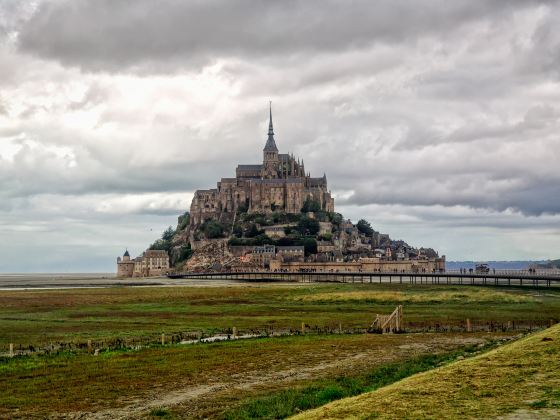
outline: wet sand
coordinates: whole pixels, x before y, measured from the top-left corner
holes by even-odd
[[[125,279],[117,278],[111,273],[51,273],[47,274],[0,274],[0,290],[44,289],[77,288],[106,287],[138,287],[161,286],[221,286],[247,284],[256,284],[253,282],[247,282],[234,280],[218,279],[199,279],[195,280],[181,279],[170,279],[166,277],[136,278]]]

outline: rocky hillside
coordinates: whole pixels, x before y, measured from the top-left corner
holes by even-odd
[[[150,247],[150,249],[163,249],[169,253],[172,267],[176,270],[194,270],[219,269],[223,266],[234,262],[235,258],[229,251],[228,246],[255,246],[269,244],[280,246],[304,246],[306,258],[319,260],[318,245],[333,244],[346,262],[362,257],[370,257],[382,253],[393,258],[414,257],[420,254],[433,258],[438,255],[432,248],[415,248],[400,240],[393,240],[387,235],[374,230],[368,221],[362,219],[354,224],[340,214],[317,211],[313,202],[307,201],[300,214],[289,214],[281,212],[273,212],[269,214],[238,212],[232,223],[223,223],[213,220],[208,220],[197,226],[192,226],[188,212],[179,217],[176,228],[169,227]]]

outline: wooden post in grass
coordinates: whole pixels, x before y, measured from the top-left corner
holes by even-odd
[[[301,324],[301,334],[304,335],[305,333],[305,324],[303,321]]]
[[[11,343],[9,345],[9,357],[14,357],[14,345],[15,344]]]
[[[237,326],[236,328],[235,325],[232,329],[232,334],[233,338],[236,338],[238,334]]]
[[[342,326],[340,321],[339,324],[339,333],[342,334]]]
[[[467,318],[466,321],[466,328],[467,332],[472,332],[471,323],[469,318]]]
[[[165,345],[165,335],[163,332],[161,335],[161,345]]]
[[[88,339],[87,344],[88,354],[91,354],[92,352],[92,340],[90,339]]]

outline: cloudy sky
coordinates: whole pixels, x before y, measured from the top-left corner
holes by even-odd
[[[293,152],[305,160],[306,168],[318,177],[326,171],[338,210],[351,219],[367,218],[376,229],[417,246],[432,246],[452,260],[535,259],[560,258],[560,2],[463,0],[403,1],[353,1],[163,0],[0,0],[0,272],[45,271],[114,271],[116,257],[127,247],[136,256],[187,209],[195,189],[213,187],[220,176],[233,176],[236,163],[259,163],[266,138],[268,100],[272,99],[277,144],[282,152]]]

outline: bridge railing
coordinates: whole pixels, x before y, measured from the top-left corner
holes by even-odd
[[[376,282],[383,283],[435,284],[466,285],[478,285],[546,287],[560,286],[560,276],[547,276],[537,273],[526,273],[518,271],[514,273],[469,273],[447,272],[427,273],[403,272],[303,272],[258,271],[247,271],[243,272],[214,272],[186,273],[169,276],[176,278],[205,279],[226,279],[252,281],[273,281],[308,282],[372,283]]]
[[[531,270],[525,269],[521,270],[492,269],[485,275],[525,275],[551,277],[560,277],[560,269],[537,269]],[[471,274],[470,270],[464,268],[462,272],[459,268],[454,270],[446,270],[445,273],[452,274]],[[477,274],[473,268],[472,273]]]

